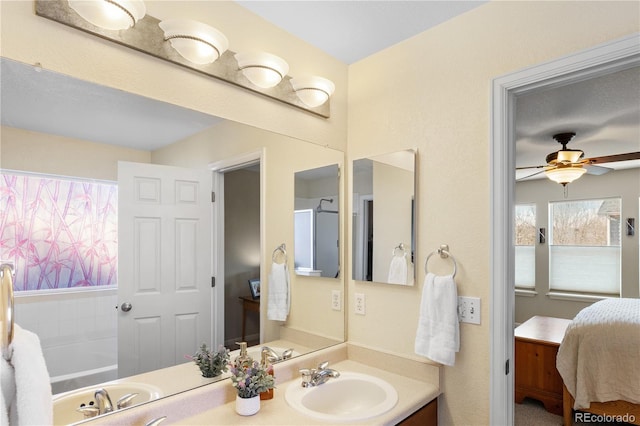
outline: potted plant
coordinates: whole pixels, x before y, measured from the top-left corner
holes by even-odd
[[[260,393],[267,391],[274,388],[273,366],[264,366],[256,361],[247,364],[241,363],[234,363],[230,364],[230,368],[232,384],[237,389],[236,410],[240,415],[252,415],[258,412],[260,408]]]
[[[208,349],[206,344],[202,343],[199,351],[194,355],[186,358],[193,360],[198,367],[199,367],[203,377],[210,378],[218,376],[224,372],[228,371],[228,364],[230,357],[230,351],[221,344],[217,352],[213,352]]]

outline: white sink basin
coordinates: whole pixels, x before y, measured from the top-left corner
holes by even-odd
[[[285,393],[285,399],[290,406],[303,414],[319,420],[334,422],[349,422],[366,420],[380,415],[390,410],[396,405],[398,398],[396,390],[387,381],[368,375],[351,372],[340,372],[340,377],[330,379],[323,384],[315,387],[305,388],[298,384],[294,383],[289,386]]]
[[[65,425],[78,422],[85,420],[84,415],[76,410],[83,404],[88,405],[94,398],[95,391],[100,388],[105,389],[109,395],[115,411],[117,401],[126,394],[137,393],[138,395],[133,398],[130,405],[131,406],[157,399],[162,396],[160,389],[154,386],[142,383],[130,382],[102,384],[87,387],[59,394],[53,397],[54,425]]]

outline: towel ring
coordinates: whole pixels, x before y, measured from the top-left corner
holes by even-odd
[[[392,251],[392,255],[395,256],[396,256],[398,251],[402,252],[399,254],[403,255],[407,254],[406,253],[405,247],[403,243],[400,243],[399,245],[395,247]]]
[[[272,262],[277,263],[286,263],[287,261],[287,256],[286,247],[285,243],[283,243],[274,249],[274,250],[272,254]],[[280,254],[284,257],[282,262],[278,262],[278,254]]]
[[[3,320],[2,335],[2,352],[4,352],[12,342],[14,333],[14,308],[13,285],[12,274],[13,276],[13,270],[11,264],[2,264],[0,267],[0,289]]]
[[[457,263],[454,257],[449,253],[447,245],[443,245],[437,250],[430,253],[427,257],[425,261],[425,273],[428,273],[427,265],[430,258],[435,254],[439,254],[441,258],[445,259],[450,257],[453,262],[453,269],[452,278],[455,278],[457,271]]]

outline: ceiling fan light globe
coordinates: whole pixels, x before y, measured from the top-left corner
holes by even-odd
[[[567,167],[563,167],[553,168],[545,171],[545,175],[551,180],[560,184],[565,185],[574,181],[581,177],[585,172],[586,174],[586,169],[580,166],[571,166]]]

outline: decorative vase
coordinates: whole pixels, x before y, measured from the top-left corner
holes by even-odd
[[[243,398],[239,396],[236,397],[236,411],[239,415],[248,416],[256,414],[260,408],[260,396],[256,394],[256,396],[248,398]]]

